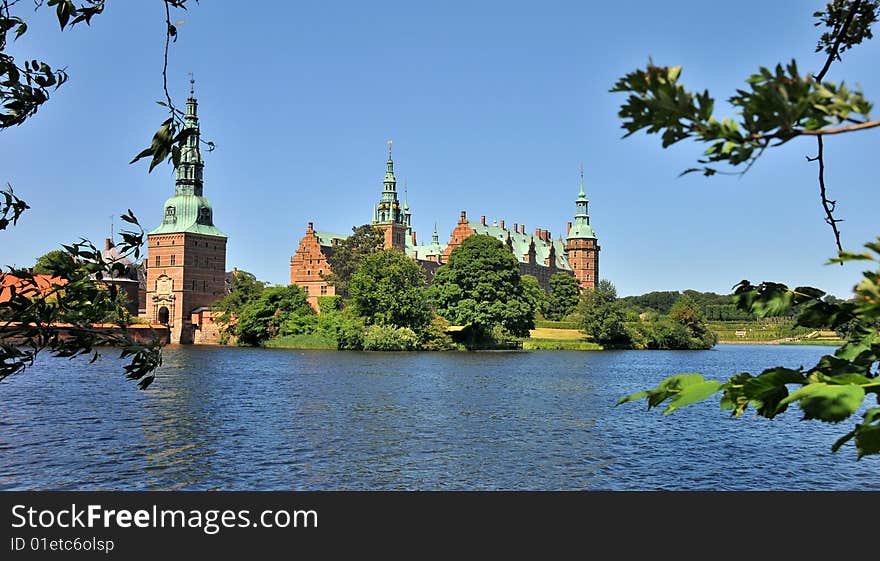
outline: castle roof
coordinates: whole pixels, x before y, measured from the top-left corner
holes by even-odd
[[[555,249],[556,268],[563,270],[572,270],[565,255],[565,246],[561,240],[545,240],[536,236],[499,227],[495,225],[484,225],[480,222],[469,221],[468,226],[477,234],[488,235],[501,241],[506,244],[509,236],[512,251],[520,262],[526,262],[525,256],[529,251],[530,244],[534,241],[537,264],[544,265],[545,261],[549,256],[551,247]]]

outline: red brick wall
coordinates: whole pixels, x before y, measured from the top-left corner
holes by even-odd
[[[305,236],[303,237],[295,254],[290,261],[290,283],[298,285],[307,291],[309,304],[318,311],[317,297],[322,296],[331,296],[336,294],[335,287],[329,284],[322,278],[321,274],[330,274],[332,271],[326,256],[322,250],[318,238],[313,229],[313,224],[309,223]]]
[[[582,290],[594,290],[599,279],[599,252],[600,248],[594,239],[575,239],[569,241],[566,247],[569,263],[579,281]]]
[[[225,295],[226,239],[190,233],[148,235],[147,270],[147,293],[146,312],[148,321],[160,324],[160,308],[168,308],[172,343],[193,343],[193,330],[190,316],[194,309],[211,305]],[[157,284],[165,277],[170,279],[172,299],[157,299]]]

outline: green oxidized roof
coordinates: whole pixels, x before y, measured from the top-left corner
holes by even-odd
[[[203,196],[203,164],[199,147],[200,137],[197,110],[197,101],[191,88],[190,96],[187,100],[183,129],[195,131],[187,139],[181,153],[181,159],[176,170],[175,194],[165,201],[162,224],[148,234],[194,233],[224,238],[228,237],[213,224],[213,209],[208,199]]]
[[[166,234],[187,232],[226,238],[225,234],[213,225],[213,210],[210,203],[205,197],[193,195],[175,195],[166,200],[164,207],[165,211],[165,216],[162,224],[149,234]]]
[[[596,239],[595,231],[590,224],[588,212],[588,201],[585,194],[583,179],[583,172],[581,169],[580,185],[580,189],[578,197],[576,201],[576,212],[572,226],[568,234],[568,239]]]
[[[321,246],[331,247],[334,239],[341,241],[347,239],[350,235],[342,235],[329,232],[325,231],[320,231],[316,230],[315,233]]]
[[[498,239],[507,246],[508,235],[510,239],[510,246],[514,254],[520,262],[526,262],[525,256],[529,251],[530,244],[534,239],[536,258],[536,263],[544,266],[545,260],[549,257],[551,245],[555,248],[556,262],[556,268],[563,270],[572,270],[565,255],[564,242],[557,240],[546,241],[532,235],[501,228],[496,225],[484,225],[479,222],[468,222],[468,226],[477,234],[484,234]]]

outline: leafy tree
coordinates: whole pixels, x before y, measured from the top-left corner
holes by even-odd
[[[431,312],[424,289],[426,282],[424,272],[416,262],[398,250],[388,249],[363,256],[358,269],[351,277],[348,287],[351,298],[350,303],[354,313],[364,318],[367,325],[377,324],[411,328],[416,331],[423,329],[431,320]]]
[[[549,297],[545,308],[544,315],[547,319],[554,320],[560,320],[574,312],[577,308],[579,300],[579,285],[577,279],[572,275],[561,272],[552,275],[549,281]]]
[[[689,295],[686,294],[681,296],[672,308],[670,312],[671,319],[676,323],[684,327],[692,340],[687,348],[710,348],[717,343],[717,336],[711,330],[707,324],[703,313],[701,309]]]
[[[249,272],[242,270],[236,270],[233,274],[231,281],[230,291],[225,297],[214,304],[212,308],[224,312],[224,315],[233,315],[246,304],[250,303],[262,294],[266,286],[265,282],[257,280],[255,275]]]
[[[324,274],[323,278],[336,287],[338,293],[342,295],[348,295],[348,283],[353,275],[358,269],[364,257],[377,252],[383,248],[384,242],[384,236],[381,230],[368,224],[352,228],[352,234],[335,246],[327,259],[331,269],[332,273]]]
[[[47,275],[54,275],[56,271],[63,271],[67,269],[72,257],[66,251],[58,250],[53,250],[37,258],[33,270],[34,274]]]
[[[866,244],[867,251],[859,254],[842,251],[833,202],[827,199],[824,177],[823,136],[853,132],[880,126],[880,121],[869,120],[870,105],[861,93],[823,80],[833,63],[847,49],[871,37],[870,27],[880,14],[880,1],[836,0],[814,15],[829,29],[820,39],[818,49],[827,52],[826,63],[817,75],[800,76],[794,61],[784,69],[779,65],[774,72],[763,68],[748,80],[750,91],[741,91],[730,101],[742,112],[740,124],[730,119],[719,122],[712,117],[713,103],[707,92],[693,96],[677,83],[681,68],[650,67],[623,77],[612,91],[632,92],[620,113],[629,134],[646,127],[649,133],[662,132],[665,147],[687,137],[711,144],[702,163],[722,162],[747,168],[767,149],[803,136],[816,137],[820,193],[828,224],[832,227],[840,253],[828,263],[855,261],[880,262],[880,241]],[[872,393],[874,404],[880,404],[880,384],[875,366],[880,360],[880,270],[868,271],[854,288],[855,298],[846,302],[827,302],[823,291],[812,287],[792,287],[768,281],[755,285],[743,280],[735,289],[736,306],[759,317],[784,315],[798,309],[797,325],[819,329],[836,329],[846,324],[851,325],[845,344],[810,368],[766,368],[761,374],[739,373],[724,381],[704,379],[701,374],[679,374],[668,378],[654,388],[622,398],[618,404],[645,398],[650,408],[668,401],[664,414],[720,393],[721,407],[741,416],[750,405],[763,417],[772,418],[787,411],[789,405],[798,404],[804,419],[840,423],[858,412]],[[860,421],[830,447],[833,452],[852,440],[859,457],[880,453],[880,408],[868,402]],[[712,176],[717,170],[705,166],[704,173]]]
[[[526,293],[519,271],[519,265],[514,255],[498,240],[486,235],[472,235],[465,239],[462,244],[451,252],[447,263],[439,268],[429,290],[430,297],[438,313],[454,325],[470,326],[472,335],[472,341],[489,340],[494,327],[498,325],[514,336],[527,337],[534,324],[533,302]]]
[[[303,316],[314,316],[314,311],[308,303],[308,297],[303,289],[295,285],[281,287],[271,287],[264,289],[258,297],[239,308],[235,322],[231,328],[240,345],[258,345],[269,339],[282,334],[284,327],[289,331],[285,334],[298,334],[310,331],[306,329],[297,332],[297,322],[309,326],[314,325],[309,317],[303,320]]]
[[[631,337],[625,326],[626,315],[622,305],[618,301],[616,288],[608,279],[601,279],[594,290],[584,292],[580,300],[579,309],[581,320],[581,329],[590,339],[604,347],[630,347],[632,343]]]
[[[536,317],[539,313],[542,314],[547,305],[548,300],[547,293],[541,287],[537,278],[531,275],[522,275],[521,279],[525,296],[529,301]]]

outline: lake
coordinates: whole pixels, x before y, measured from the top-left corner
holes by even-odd
[[[669,374],[695,372],[718,378],[742,371],[756,373],[769,366],[810,366],[831,347],[733,345],[702,351],[403,353],[360,353],[208,347],[169,347],[155,383],[144,393],[122,376],[122,362],[109,355],[90,367],[85,361],[43,357],[35,367],[0,383],[0,489],[127,490],[344,490],[367,489],[462,490],[474,489],[605,490],[880,490],[880,457],[857,460],[852,444],[833,455],[829,446],[856,423],[857,417],[838,425],[802,420],[797,408],[772,421],[756,417],[752,411],[737,420],[719,410],[717,398],[665,417],[640,402],[614,407],[618,397],[653,386]]]

